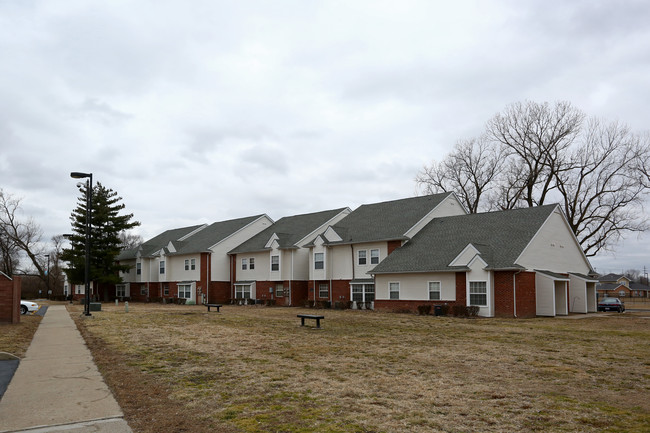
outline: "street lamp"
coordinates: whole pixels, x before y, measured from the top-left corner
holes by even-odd
[[[46,257],[47,257],[47,263],[46,278],[47,276],[46,283],[46,288],[48,296],[48,299],[50,299],[50,288],[49,279],[50,259],[50,255],[48,254],[43,255]]]
[[[91,316],[90,309],[90,253],[91,219],[92,197],[92,173],[72,172],[70,174],[71,178],[77,179],[88,178],[86,186],[86,225],[85,248],[85,272],[84,276],[85,288],[85,297],[84,316]]]

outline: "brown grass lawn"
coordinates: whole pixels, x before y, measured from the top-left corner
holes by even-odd
[[[34,334],[42,318],[41,316],[27,315],[21,315],[20,322],[16,324],[0,323],[0,352],[5,352],[21,358],[23,358],[32,340]],[[0,359],[4,358],[0,353]]]
[[[126,419],[136,432],[329,432],[599,431],[650,432],[650,313],[602,313],[594,317],[576,319],[545,318],[525,320],[467,319],[356,311],[319,310],[325,317],[322,331],[300,326],[296,313],[316,311],[292,308],[226,306],[219,313],[206,311],[205,307],[140,304],[130,304],[130,312],[106,303],[92,318],[79,318],[80,306],[70,307],[101,370],[125,412]]]

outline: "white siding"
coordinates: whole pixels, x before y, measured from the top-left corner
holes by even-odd
[[[373,243],[366,243],[354,244],[353,248],[354,254],[354,279],[364,279],[373,277],[368,273],[378,264],[371,264],[371,249],[379,249],[379,258],[380,262],[385,259],[388,253],[388,246],[387,242],[375,242]],[[358,253],[361,249],[366,251],[366,265],[359,265],[358,257]]]
[[[329,271],[329,277],[333,279],[344,279],[351,280],[352,276],[353,262],[352,249],[351,245],[340,245],[329,248],[330,255],[330,259],[329,263],[331,264]]]
[[[465,215],[466,212],[462,205],[457,200],[455,195],[452,194],[440,203],[410,229],[404,234],[411,239],[416,234],[433,219],[441,217],[461,215]]]
[[[190,254],[186,255],[182,255],[166,256],[166,277],[167,281],[195,281],[200,279],[200,254]],[[185,259],[190,261],[189,270],[185,271]],[[191,260],[195,259],[195,269],[191,271]]]
[[[570,312],[577,313],[588,313],[587,304],[587,286],[586,281],[582,279],[572,275],[570,275],[569,294],[569,304]]]
[[[441,301],[456,301],[456,274],[452,272],[450,273],[425,273],[403,274],[380,274],[375,277],[376,300],[389,300],[389,282],[400,282],[400,300],[416,300],[429,301],[428,281],[437,281],[441,282]]]
[[[586,274],[590,273],[590,267],[578,244],[560,212],[556,210],[545,223],[518,259],[516,263],[529,269],[538,269],[561,273],[572,272]]]
[[[313,248],[310,249],[310,254],[308,266],[309,266],[309,280],[324,280],[329,279],[329,275],[331,274],[329,265],[330,259],[330,255],[327,248],[322,245],[323,241],[319,238],[318,238]],[[322,253],[324,260],[324,265],[323,269],[314,269],[314,255],[317,253]]]
[[[236,232],[219,243],[211,247],[211,281],[230,281],[230,257],[226,253],[256,235],[271,225],[272,221],[266,216],[263,216]],[[241,257],[246,257],[246,255],[241,255]]]
[[[536,273],[536,315],[541,316],[556,316],[555,307],[555,291],[554,280],[539,273]]]
[[[285,255],[288,257],[288,264],[287,268],[289,271],[287,280],[309,280],[310,258],[310,250],[307,248],[299,248],[301,249],[287,251]],[[291,266],[293,266],[293,270],[291,270]]]
[[[270,272],[270,256],[268,251],[264,251],[262,252],[236,254],[236,280],[241,281],[268,280]],[[247,270],[242,270],[242,258],[246,258],[248,263]],[[250,271],[250,258],[254,258],[255,264],[255,269]]]

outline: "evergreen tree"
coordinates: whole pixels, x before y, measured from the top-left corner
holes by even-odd
[[[90,258],[90,280],[100,283],[116,284],[122,282],[118,271],[126,271],[128,266],[118,265],[115,260],[116,256],[120,253],[122,242],[121,235],[127,230],[140,225],[138,221],[132,221],[133,214],[120,215],[119,213],[125,206],[116,192],[98,182],[93,188],[91,211]],[[83,184],[80,188],[81,195],[78,200],[78,205],[70,216],[73,234],[70,238],[71,245],[69,249],[64,249],[61,259],[70,263],[66,273],[71,283],[79,284],[84,282],[85,270],[86,213],[87,207],[86,192],[87,184]]]

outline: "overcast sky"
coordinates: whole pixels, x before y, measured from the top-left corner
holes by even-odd
[[[414,177],[423,165],[444,157],[458,139],[477,136],[488,119],[514,101],[569,101],[590,115],[626,122],[637,132],[648,130],[650,95],[650,7],[649,1],[335,1],[180,1],[0,0],[0,188],[23,199],[22,209],[42,226],[46,238],[71,231],[69,217],[79,194],[70,171],[92,172],[95,180],[118,192],[127,208],[142,225],[137,231],[146,239],[171,228],[265,213],[271,218],[414,196]],[[650,266],[649,235],[639,240],[633,235],[612,253],[591,260],[600,273]]]

